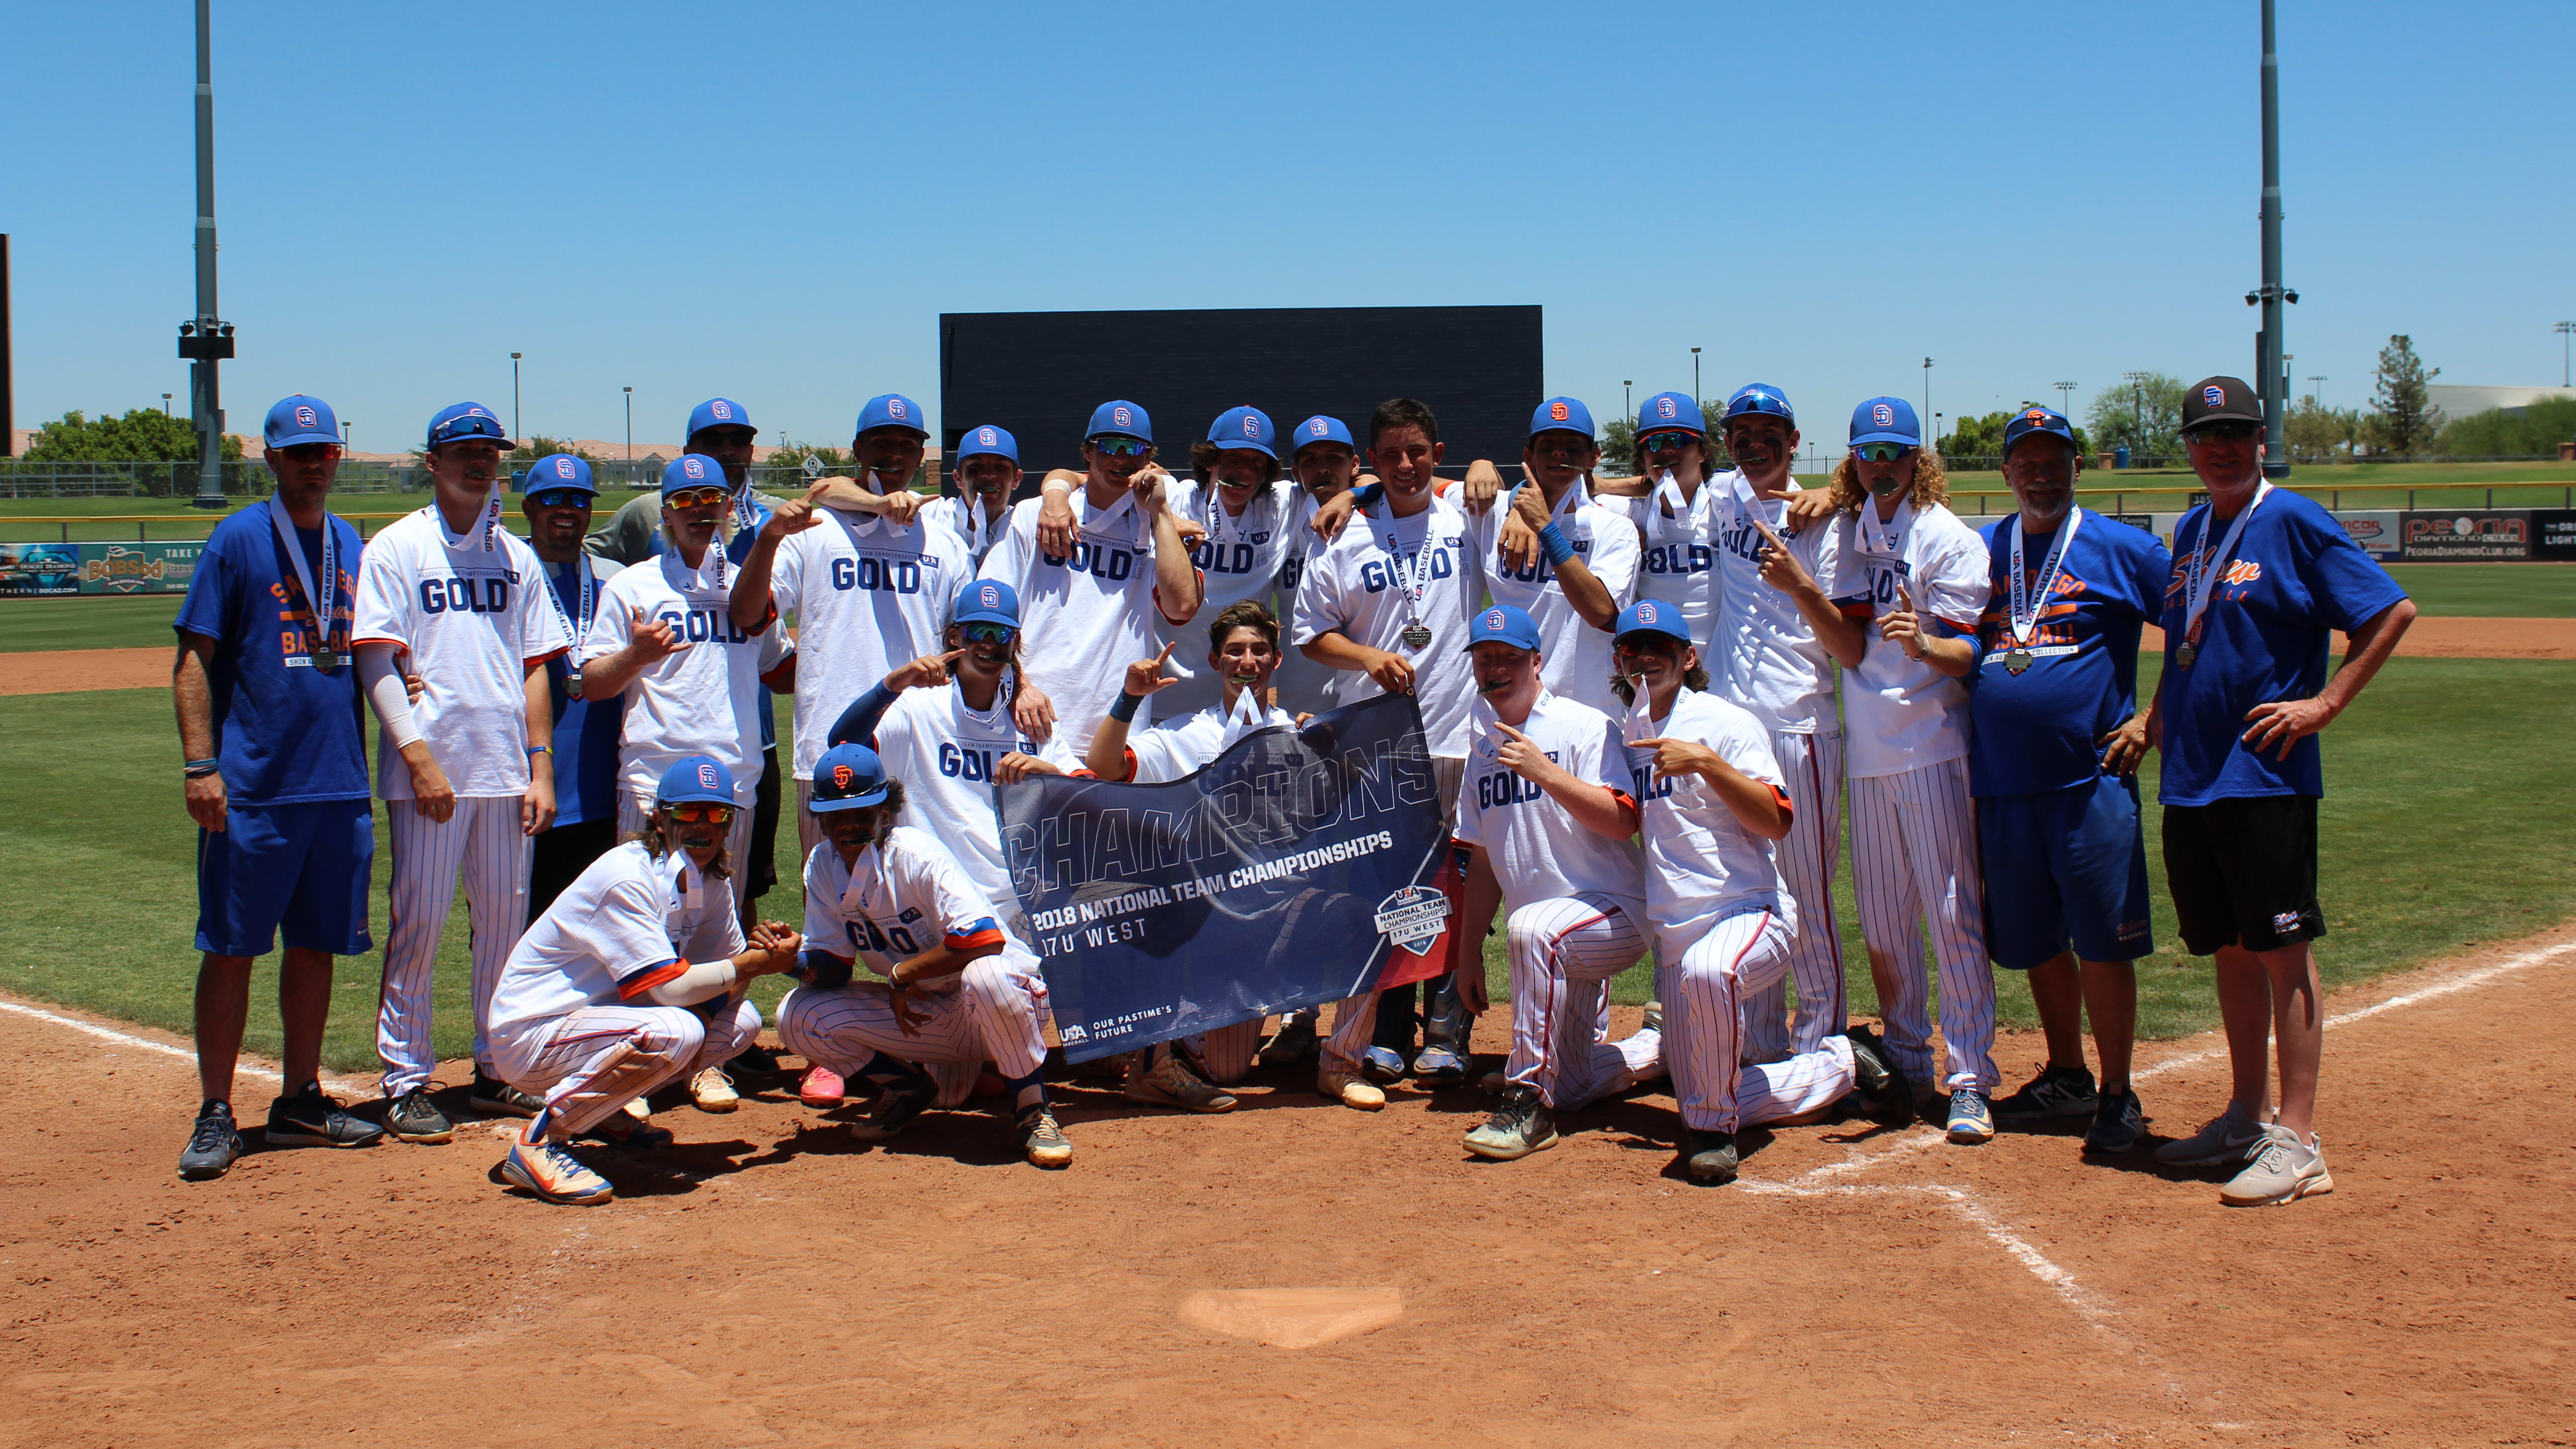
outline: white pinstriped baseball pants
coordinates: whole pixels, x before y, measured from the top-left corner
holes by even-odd
[[[759,1009],[745,999],[712,1010],[706,1022],[688,1007],[649,1005],[588,1006],[564,1015],[508,1025],[494,1032],[495,1071],[519,1090],[542,1095],[556,1115],[549,1123],[550,1135],[559,1139],[594,1127],[628,1102],[742,1053],[756,1038],[762,1024]]]
[[[1777,1063],[1740,1064],[1740,1035],[1744,998],[1786,978],[1792,931],[1780,913],[1759,906],[1721,917],[1694,941],[1662,936],[1656,988],[1664,1009],[1661,1049],[1685,1125],[1695,1130],[1727,1132],[1793,1117],[1832,1103],[1852,1091],[1856,1075],[1848,1035],[1829,1036],[1821,1046]]]
[[[1654,1031],[1642,1031],[1616,1043],[1608,1042],[1608,979],[1634,964],[1648,947],[1646,935],[1619,898],[1590,892],[1533,902],[1510,913],[1506,926],[1512,1000],[1513,1046],[1505,1069],[1509,1083],[1534,1087],[1551,1110],[1570,1110],[1653,1078],[1661,1072],[1660,1039]]]
[[[879,1053],[914,1063],[960,1065],[970,1071],[989,1059],[1004,1078],[1019,1079],[1039,1070],[1047,1050],[1036,1023],[1045,1003],[1045,987],[1032,962],[1008,951],[970,961],[955,992],[909,992],[909,1001],[926,1020],[912,1034],[905,1031],[893,1013],[890,988],[880,980],[858,979],[828,991],[798,986],[778,1006],[780,1040],[792,1052],[848,1078],[856,1075]]]
[[[1855,886],[1861,925],[1879,987],[1887,1042],[1900,1067],[1916,1082],[1932,1080],[1929,1006],[1919,921],[1929,921],[1939,981],[1939,1011],[1948,1069],[1941,1079],[1947,1087],[1971,1086],[1990,1092],[2000,1081],[1991,1053],[1995,1032],[1994,981],[1983,935],[1981,876],[1967,761],[1963,757],[1888,776],[1850,779]]]
[[[1797,921],[1790,935],[1786,976],[1746,999],[1743,1051],[1746,1062],[1777,1062],[1818,1051],[1828,1038],[1844,1034],[1848,1025],[1843,956],[1830,887],[1840,846],[1843,736],[1838,730],[1809,733],[1773,732],[1771,743],[1793,807],[1792,827],[1775,852]],[[1787,982],[1795,982],[1797,1002],[1793,1015],[1786,1004]]]
[[[486,1030],[491,999],[509,955],[526,926],[532,842],[522,829],[522,796],[457,798],[452,816],[442,823],[420,813],[411,800],[386,801],[392,868],[379,1008],[378,1039],[384,1095],[394,1098],[430,1082],[437,1062],[431,1034],[433,968],[461,872],[467,896],[471,937],[473,1057],[487,1067],[492,1061]]]

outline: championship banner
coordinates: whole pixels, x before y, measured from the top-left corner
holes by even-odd
[[[1300,732],[1274,727],[1247,734],[1195,776],[1151,786],[1047,775],[1000,788],[1001,846],[1042,967],[1059,1036],[1069,1060],[1086,1060],[1436,975],[1448,970],[1456,875],[1416,701],[1393,694],[1317,715]]]

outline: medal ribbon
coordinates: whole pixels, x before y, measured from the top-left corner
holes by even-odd
[[[288,513],[275,493],[268,502],[272,524],[304,592],[305,601],[312,618],[312,654],[329,653],[338,574],[335,535],[327,509],[323,515],[321,553],[322,586],[317,589],[311,568],[290,528]]]
[[[553,601],[575,643],[576,650],[584,639],[595,612],[595,578],[586,549],[578,549],[575,560],[578,578],[577,615],[567,609],[557,589],[553,568],[541,568],[549,598]]]
[[[1419,602],[1426,595],[1429,579],[1429,558],[1435,549],[1436,533],[1432,526],[1431,510],[1426,508],[1423,514],[1424,536],[1408,566],[1409,578],[1404,587],[1410,624],[1419,624]],[[1405,561],[1395,530],[1395,516],[1390,510],[1385,520],[1384,547],[1392,564]]]
[[[2189,643],[2196,639],[2201,618],[2210,600],[2210,584],[2220,572],[2218,563],[2234,551],[2248,522],[2273,488],[2267,480],[2259,483],[2253,498],[2234,520],[2230,528],[2215,550],[2208,548],[2208,534],[2216,518],[2214,506],[2204,520],[2199,550],[2186,572],[2186,616],[2183,628],[2183,642]]]
[[[2017,643],[2027,645],[2036,629],[2038,615],[2053,591],[2082,518],[2081,507],[2070,508],[2065,524],[2041,565],[2042,580],[2034,595],[2026,599],[2022,524],[2018,513],[2011,522],[2010,583],[2009,616],[2011,632]]]

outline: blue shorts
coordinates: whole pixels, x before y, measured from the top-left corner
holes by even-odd
[[[2051,792],[1980,798],[1976,801],[1985,890],[1984,915],[1989,954],[1996,966],[2026,971],[2072,948],[2080,960],[2130,961],[2152,953],[2147,866],[2136,782],[2105,775],[2092,782]]]
[[[195,947],[201,951],[223,956],[256,957],[269,953],[282,933],[284,947],[351,956],[371,951],[368,911],[374,841],[371,802],[364,798],[266,806],[230,805],[223,833],[200,831],[198,858],[199,921]]]

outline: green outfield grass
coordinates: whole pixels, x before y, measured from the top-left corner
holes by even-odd
[[[2333,932],[2318,951],[2329,983],[2341,986],[2483,941],[2525,933],[2576,914],[2576,817],[2562,803],[2576,796],[2576,767],[2563,752],[2531,747],[2558,732],[2576,664],[2515,661],[2397,660],[2328,735],[2322,897]],[[0,959],[0,989],[186,1033],[193,994],[194,831],[181,808],[167,695],[160,689],[0,698],[0,834],[21,884],[0,908],[15,946]],[[2141,963],[2142,1029],[2152,1037],[2185,1034],[2215,1021],[2208,963],[2181,954],[2163,892],[2156,810],[2147,816],[2158,952]],[[342,963],[325,1057],[337,1070],[372,1070],[377,958]],[[467,921],[460,901],[439,954],[437,1044],[444,1057],[467,1048]],[[1835,887],[1854,1011],[1875,1010],[1846,867]],[[249,1047],[264,1054],[278,1051],[272,955],[256,986]],[[783,885],[765,901],[765,914],[797,920],[795,829],[783,821],[777,864]],[[2008,975],[1998,993],[2005,1026],[2033,1026],[2026,990]],[[1651,995],[1650,973],[1640,966],[1616,982],[1615,999],[1634,1005]],[[385,859],[380,805],[374,935],[383,940]],[[1505,981],[1499,932],[1487,948],[1488,976],[1499,1000]]]
[[[2502,618],[2576,618],[2576,566],[2557,564],[2400,564],[2388,566],[2388,571],[2411,596],[2423,615]]]
[[[2493,507],[2565,507],[2576,494],[2576,463],[2540,461],[2495,463],[2445,462],[2299,466],[2287,486],[2319,503],[2347,510],[2474,507],[2489,507],[2486,490],[2493,489]],[[2198,483],[2187,469],[2087,470],[2078,483],[2083,503],[2108,511],[2117,500],[2127,512],[2181,512]],[[1966,516],[2010,512],[2010,492],[1998,471],[1956,471],[1949,474],[1956,509]],[[2407,489],[2416,490],[2411,506]]]

